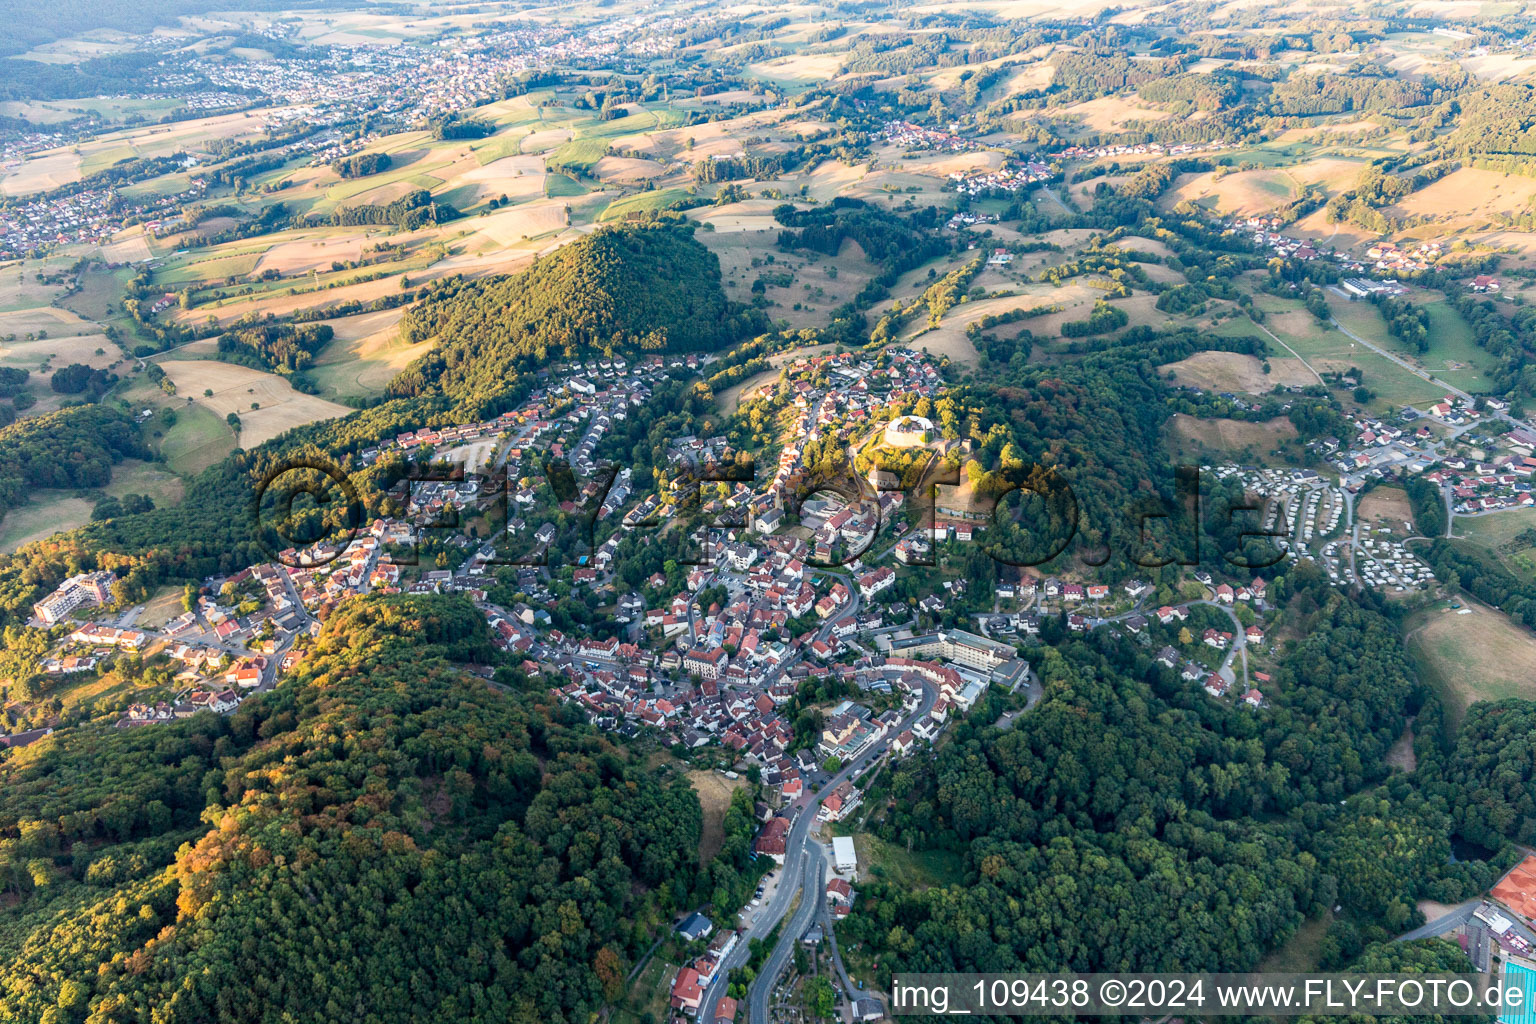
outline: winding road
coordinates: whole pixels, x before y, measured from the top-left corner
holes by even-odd
[[[787,915],[794,897],[799,894],[800,903],[748,991],[751,1024],[768,1024],[767,1009],[772,987],[797,942],[820,909],[824,900],[826,861],[820,845],[811,836],[822,800],[845,781],[861,777],[874,763],[885,755],[893,738],[930,713],[938,697],[937,687],[923,680],[920,703],[912,713],[856,759],[841,769],[814,794],[807,791],[787,809],[793,820],[787,837],[783,873],[773,896],[745,930],[705,991],[700,1004],[700,1019],[713,1019],[714,1009],[726,989],[730,973],[747,962],[750,940],[766,938]]]

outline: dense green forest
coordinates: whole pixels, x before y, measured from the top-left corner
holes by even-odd
[[[1448,762],[1452,779],[1418,788],[1405,775],[1387,776],[1385,745],[1415,708],[1433,709],[1433,698],[1414,683],[1392,621],[1331,591],[1313,568],[1297,567],[1284,582],[1307,638],[1284,658],[1275,709],[1262,716],[1216,701],[1155,662],[1150,651],[1108,631],[1038,649],[1029,656],[1042,677],[1045,698],[1004,732],[987,725],[995,716],[984,705],[962,724],[936,757],[904,761],[878,794],[886,812],[875,830],[890,844],[956,858],[963,866],[963,882],[920,890],[890,884],[877,866],[843,938],[869,946],[884,983],[891,971],[1126,970],[1248,970],[1307,918],[1341,907],[1324,943],[1323,967],[1337,968],[1416,921],[1415,899],[1461,900],[1487,886],[1512,859],[1452,863],[1449,843],[1465,800],[1459,779],[1473,785],[1480,811],[1462,831],[1512,833],[1532,808],[1517,773],[1501,791],[1488,788],[1478,760],[1497,757],[1501,730],[1478,724]],[[1529,705],[1493,715],[1514,730],[1529,721]],[[1421,743],[1432,774],[1441,771],[1433,740]]]
[[[259,325],[234,329],[219,336],[217,343],[220,353],[232,361],[267,369],[290,373],[303,370],[310,366],[320,351],[333,337],[334,331],[329,324],[290,324],[269,322]]]
[[[403,320],[403,335],[413,343],[437,336],[439,347],[403,371],[389,386],[395,395],[420,395],[434,386],[462,405],[493,400],[518,372],[540,368],[551,360],[620,355],[631,358],[649,353],[715,350],[765,324],[759,313],[733,308],[722,292],[718,259],[691,237],[691,228],[675,223],[606,228],[541,257],[522,274],[474,281],[453,278],[431,285]]]
[[[70,407],[42,416],[27,418],[0,430],[0,508],[26,503],[30,491],[38,488],[103,487],[110,481],[112,466],[126,457],[148,457],[132,419],[115,410],[94,405]]]
[[[339,611],[296,676],[225,720],[208,715],[145,730],[80,729],[30,756],[0,763],[0,870],[13,901],[0,934],[0,1014],[4,1019],[114,1022],[505,1020],[587,1021],[622,988],[624,973],[697,883],[700,804],[687,783],[663,781],[564,711],[519,693],[516,673],[504,677],[513,692],[498,692],[457,666],[492,654],[483,617],[462,598],[361,598]]]

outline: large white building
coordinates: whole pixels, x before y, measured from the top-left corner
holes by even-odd
[[[857,870],[857,857],[853,838],[846,836],[835,836],[832,842],[835,867],[838,872],[843,873],[851,872]]]
[[[1017,653],[1013,647],[963,630],[949,630],[893,641],[890,645],[892,653],[908,658],[939,658],[971,668],[989,672],[1014,659]]]
[[[115,574],[107,571],[88,573],[81,573],[67,579],[49,596],[33,605],[34,616],[51,625],[61,620],[77,607],[89,604],[94,605],[106,603],[111,600],[110,588],[115,579]]]

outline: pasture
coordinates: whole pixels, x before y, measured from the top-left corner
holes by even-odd
[[[1436,688],[1445,704],[1451,726],[1458,725],[1471,703],[1515,698],[1536,699],[1536,635],[1511,621],[1503,612],[1464,597],[1458,601],[1469,614],[1459,614],[1443,601],[1411,615],[1405,624],[1405,645],[1422,678]]]
[[[296,426],[347,414],[351,409],[320,397],[299,393],[281,376],[242,366],[211,360],[185,360],[169,359],[160,364],[177,388],[178,395],[191,399],[222,419],[232,412],[240,419],[239,442],[241,447],[252,448]]]
[[[398,327],[404,309],[394,309],[326,321],[335,330],[335,337],[319,354],[315,363],[308,372],[321,389],[321,395],[329,400],[382,394],[389,380],[412,361],[431,349],[431,343],[410,346],[401,338]]]
[[[1270,359],[1270,373],[1264,373],[1265,361],[1250,355],[1228,352],[1206,351],[1197,353],[1184,360],[1158,367],[1160,373],[1173,373],[1178,383],[1216,392],[1245,392],[1251,394],[1265,394],[1279,386],[1313,384],[1315,379],[1298,360],[1289,358]]]
[[[72,530],[89,522],[94,502],[75,496],[76,492],[37,491],[33,494],[29,503],[9,510],[0,521],[0,552],[10,553],[29,543],[47,538],[57,532]]]

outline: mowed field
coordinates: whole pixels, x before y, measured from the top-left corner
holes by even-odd
[[[240,445],[249,449],[293,427],[346,414],[351,409],[320,397],[299,393],[280,376],[242,366],[211,360],[172,360],[160,364],[177,388],[178,394],[189,398],[221,418],[233,412],[241,420]]]
[[[58,187],[122,161],[139,157],[165,157],[177,152],[193,152],[212,142],[262,134],[263,119],[243,113],[214,115],[166,124],[144,125],[107,133],[71,147],[45,151],[34,156],[0,178],[0,193],[16,196]]]
[[[1231,173],[1218,177],[1212,172],[1193,175],[1180,182],[1160,199],[1159,205],[1169,209],[1184,201],[1191,201],[1224,213],[1248,215],[1267,212],[1291,200],[1299,191],[1298,182],[1283,169],[1260,169]]]
[[[1459,722],[1472,702],[1513,698],[1536,699],[1536,635],[1512,622],[1504,613],[1464,597],[1459,603],[1470,614],[1459,614],[1443,602],[1409,617],[1405,630],[1406,647],[1423,677],[1438,688],[1454,724]]]
[[[365,397],[382,394],[390,379],[411,362],[431,349],[432,343],[409,345],[400,337],[399,322],[405,310],[394,309],[325,321],[335,330],[335,337],[320,353],[308,374],[320,387],[323,398]]]
[[[1390,334],[1385,321],[1375,304],[1362,300],[1351,301],[1331,291],[1326,293],[1333,315],[1342,325],[1384,349],[1398,354],[1455,387],[1474,393],[1491,390],[1493,386],[1492,374],[1496,369],[1498,360],[1490,353],[1476,344],[1470,326],[1441,298],[1430,298],[1427,293],[1413,291],[1409,296],[1428,313],[1431,325],[1428,350],[1421,354]]]
[[[80,175],[80,156],[66,151],[52,151],[24,160],[20,166],[5,172],[0,178],[0,192],[7,196],[22,196],[59,187],[78,179]]]
[[[1355,342],[1342,332],[1320,322],[1297,302],[1257,293],[1254,297],[1255,304],[1267,314],[1263,326],[1280,338],[1300,357],[1320,373],[1341,372],[1357,367],[1364,375],[1364,383],[1377,395],[1370,408],[1381,413],[1406,404],[1420,405],[1443,397],[1443,390]]]
[[[1197,353],[1187,359],[1159,366],[1159,373],[1173,372],[1178,383],[1198,387],[1219,393],[1232,392],[1264,394],[1280,386],[1313,384],[1316,380],[1299,360],[1292,358],[1274,358],[1270,360],[1270,373],[1264,373],[1264,360],[1242,353],[1208,351]]]
[[[71,530],[89,523],[93,502],[68,493],[36,492],[29,503],[8,511],[0,522],[0,552],[10,553],[29,543],[47,538],[57,532]]]

